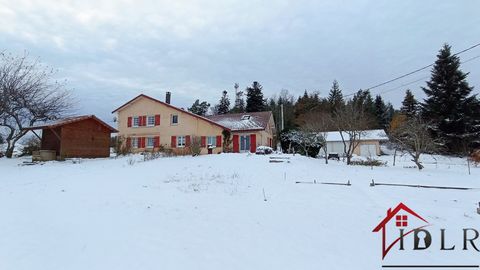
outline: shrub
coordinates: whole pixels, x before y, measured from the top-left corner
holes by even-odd
[[[201,138],[197,136],[196,136],[192,138],[192,141],[190,145],[190,148],[192,156],[196,156],[200,155],[201,151]]]
[[[21,155],[19,156],[27,156],[32,155],[32,152],[40,150],[41,146],[41,141],[35,136],[31,136],[24,141],[22,150],[21,151]]]
[[[125,137],[121,136],[116,136],[118,137],[114,137],[114,152],[115,152],[117,156],[124,155],[131,153],[131,146],[126,143],[126,141]]]
[[[351,161],[351,165],[369,166],[386,166],[387,162],[383,162],[379,160],[371,158],[367,158],[366,160],[353,160]]]
[[[163,157],[168,157],[175,156],[175,154],[172,149],[168,148],[167,149],[164,145],[160,145],[157,150],[147,151],[146,151],[142,153],[145,162],[146,161],[157,159]]]
[[[478,149],[474,151],[473,152],[470,156],[471,161],[472,161],[476,164],[480,164],[480,149]]]
[[[228,130],[224,130],[222,131],[223,139],[223,152],[228,153],[232,152],[231,142],[232,144],[231,132]]]
[[[158,151],[153,151],[149,152],[144,152],[143,155],[144,161],[148,161],[160,158],[161,157],[163,157],[162,153]]]

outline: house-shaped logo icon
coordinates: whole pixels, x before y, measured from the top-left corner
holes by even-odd
[[[377,232],[382,231],[382,259],[384,259],[387,254],[394,245],[401,240],[401,238],[413,232],[418,229],[422,228],[429,225],[427,221],[419,215],[404,204],[400,203],[392,210],[390,207],[387,211],[387,216],[376,226],[373,232]],[[397,228],[403,230],[407,230],[409,231],[404,232],[401,236],[397,238],[391,243],[387,246],[386,240],[387,232],[387,224],[392,223]],[[425,225],[418,227],[408,230],[411,226],[408,225],[411,224],[412,218],[416,218],[423,223],[425,223]]]

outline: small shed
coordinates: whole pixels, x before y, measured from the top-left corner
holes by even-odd
[[[112,127],[93,115],[80,116],[65,118],[51,123],[47,123],[42,125],[25,128],[25,130],[31,130],[41,141],[40,159],[54,159],[52,158],[45,158],[50,155],[58,159],[69,158],[89,158],[110,157],[110,143],[111,133],[115,133],[118,131]],[[42,130],[41,137],[34,130]]]
[[[379,129],[377,130],[364,130],[360,135],[358,146],[354,149],[353,153],[360,156],[371,157],[377,156],[381,154],[380,147],[380,142],[388,141],[388,137],[384,130]],[[342,156],[345,155],[344,147],[342,137],[339,131],[326,132],[327,154],[338,154]],[[343,135],[345,140],[348,141],[350,137],[344,131]],[[320,153],[324,153],[321,150]]]

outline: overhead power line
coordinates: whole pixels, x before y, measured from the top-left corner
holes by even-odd
[[[402,75],[389,80],[370,87],[365,89],[366,90],[371,90],[390,83],[401,79],[421,71],[431,67],[436,63],[432,63],[430,64],[412,71]],[[480,42],[476,44],[471,46],[465,49],[454,54],[453,53],[454,56],[458,55],[475,48],[479,46],[480,46]],[[470,59],[462,63],[464,63],[479,58],[480,56],[476,56],[476,57]],[[356,93],[353,93],[349,94],[344,96],[350,96],[355,94]]]
[[[400,88],[402,88],[409,85],[413,84],[426,79],[430,78],[430,75],[426,76],[425,76],[413,81],[400,85],[394,88],[388,90],[382,91],[376,94],[384,94],[390,92],[391,92]],[[477,55],[477,56],[470,58],[460,63],[462,64],[467,63],[469,62],[480,58],[480,55]]]

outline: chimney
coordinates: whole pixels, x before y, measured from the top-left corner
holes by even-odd
[[[167,91],[166,94],[165,102],[168,104],[170,104],[171,100],[171,92]]]

